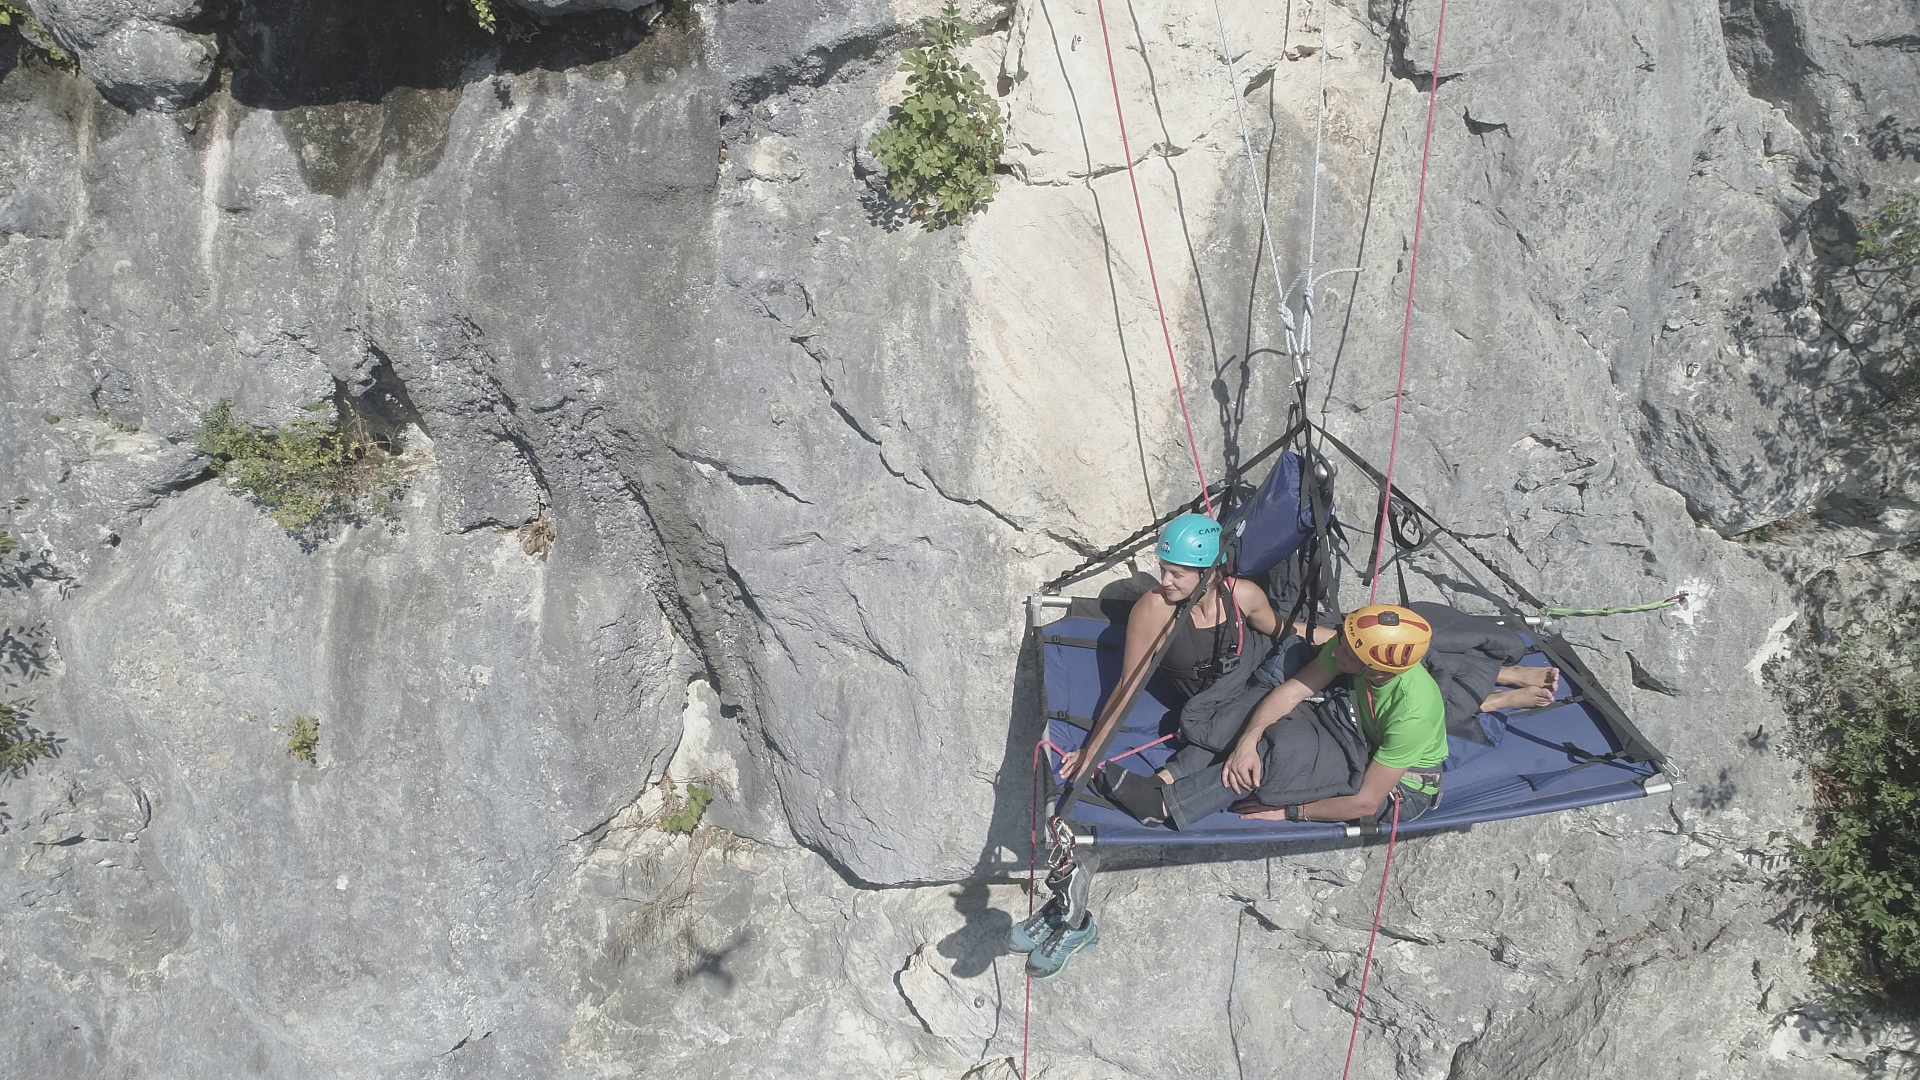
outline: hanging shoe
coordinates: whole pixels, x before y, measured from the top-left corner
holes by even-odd
[[[1025,920],[1014,924],[1009,931],[1009,948],[1018,953],[1030,953],[1041,946],[1060,924],[1061,900],[1056,896]]]
[[[1037,979],[1046,979],[1063,972],[1073,955],[1096,944],[1098,939],[1097,923],[1089,912],[1080,928],[1056,926],[1053,934],[1028,956],[1026,967],[1028,974]]]

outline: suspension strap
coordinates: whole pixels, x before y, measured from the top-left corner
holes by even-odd
[[[1196,498],[1171,510],[1109,547],[1086,557],[1082,562],[1043,584],[1039,591],[1050,594],[1075,581],[1110,568],[1142,547],[1167,524],[1182,514],[1201,510],[1202,499]],[[1241,471],[1249,470],[1262,463],[1291,443],[1307,426],[1303,420],[1295,423],[1241,466]],[[1214,484],[1213,492],[1225,493],[1227,481]]]

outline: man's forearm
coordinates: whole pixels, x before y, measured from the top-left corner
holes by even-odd
[[[1343,822],[1375,816],[1379,811],[1379,804],[1357,794],[1324,799],[1303,805],[1300,809],[1300,815],[1303,819],[1315,821],[1336,821]]]
[[[1243,726],[1240,738],[1249,742],[1256,742],[1267,729],[1287,716],[1311,695],[1311,690],[1295,680],[1289,680],[1266,695],[1251,713]]]

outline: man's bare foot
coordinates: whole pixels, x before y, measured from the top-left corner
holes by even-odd
[[[1537,708],[1551,704],[1555,698],[1552,691],[1543,686],[1533,686],[1497,692],[1484,699],[1481,704],[1481,710],[1489,712],[1507,710]]]
[[[1530,688],[1535,687],[1543,688],[1550,692],[1558,688],[1559,670],[1550,666],[1537,667],[1525,666],[1507,666],[1501,668],[1496,676],[1496,683],[1501,686]]]

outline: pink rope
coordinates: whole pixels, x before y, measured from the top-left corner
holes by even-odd
[[[1424,199],[1440,86],[1440,60],[1447,10],[1447,0],[1440,0],[1422,161],[1417,189],[1415,218],[1409,260],[1409,279],[1403,316],[1403,330],[1391,436],[1372,562],[1376,572],[1370,588],[1369,604],[1376,602],[1380,581],[1383,555],[1402,414],[1402,403],[1408,365],[1419,252],[1423,221]]]
[[[1109,757],[1102,762],[1103,766],[1143,752],[1171,741],[1177,737],[1177,733],[1165,735],[1151,742]]]
[[[1393,817],[1386,857],[1374,918],[1362,971],[1342,1080],[1348,1080],[1356,1046],[1361,1013],[1363,1009],[1374,950],[1381,922],[1400,820],[1401,800],[1396,791],[1390,796],[1393,800]]]
[[[1097,0],[1097,11],[1102,31],[1117,121],[1130,185],[1158,317],[1185,425],[1188,445],[1200,484],[1202,500],[1208,517],[1216,516],[1208,490],[1208,481],[1198,450],[1193,425],[1184,392],[1184,387],[1158,282],[1133,163],[1118,86],[1114,58],[1102,0]]]

